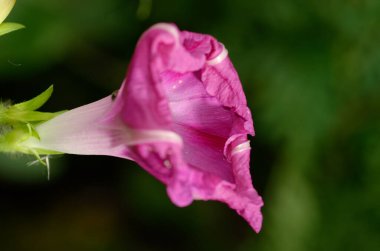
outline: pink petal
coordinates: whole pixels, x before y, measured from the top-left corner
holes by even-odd
[[[260,209],[263,204],[262,200],[253,187],[249,170],[249,147],[246,134],[254,134],[252,119],[239,78],[223,46],[210,36],[186,32],[179,32],[174,25],[161,24],[144,33],[138,44],[126,78],[117,99],[118,110],[126,124],[133,128],[168,129],[180,135],[183,141],[183,147],[175,146],[164,146],[164,154],[155,154],[163,144],[153,143],[149,144],[150,152],[143,154],[141,149],[148,146],[138,146],[131,151],[134,160],[167,185],[169,195],[173,202],[180,206],[186,206],[194,199],[223,201],[245,218],[256,231],[260,230],[262,218]]]
[[[144,33],[138,43],[126,77],[114,101],[109,97],[63,114],[41,125],[36,128],[41,137],[41,141],[30,140],[24,144],[32,148],[48,149],[75,154],[95,154],[116,156],[134,160],[147,171],[166,185],[169,197],[177,206],[187,206],[194,200],[217,200],[225,203],[246,219],[255,231],[260,231],[262,220],[260,209],[264,203],[253,187],[249,169],[250,149],[247,134],[254,135],[252,117],[238,76],[223,45],[210,36],[188,32],[180,32],[174,24],[157,24]]]

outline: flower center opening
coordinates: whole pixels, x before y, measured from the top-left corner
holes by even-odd
[[[200,170],[214,174],[225,180],[232,182],[234,181],[233,175],[230,163],[225,158],[223,152],[226,142],[230,135],[233,122],[236,116],[231,110],[225,107],[214,97],[209,95],[206,91],[204,85],[199,78],[200,72],[188,73],[183,74],[171,71],[167,71],[161,75],[166,92],[173,121],[172,130],[181,136],[183,140],[183,152],[184,160],[191,166]]]

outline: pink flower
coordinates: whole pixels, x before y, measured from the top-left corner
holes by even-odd
[[[126,77],[120,89],[115,97],[110,96],[98,101],[67,112],[36,127],[41,140],[31,138],[25,144],[34,149],[47,149],[67,153],[93,155],[108,155],[131,159],[166,185],[168,194],[173,203],[179,206],[187,206],[194,200],[217,200],[227,204],[245,218],[256,232],[260,231],[262,220],[260,209],[264,203],[253,187],[249,170],[250,145],[246,134],[254,135],[253,122],[239,78],[223,45],[211,36],[184,31],[180,32],[175,25],[161,23],[153,26],[143,34],[138,43]]]

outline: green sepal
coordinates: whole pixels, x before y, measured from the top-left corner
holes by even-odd
[[[29,131],[28,133],[27,128],[22,128],[21,126],[17,126],[10,131],[2,135],[0,135],[0,151],[5,152],[19,152],[26,153],[25,149],[21,147],[19,147],[19,143],[24,141],[28,139],[30,136]]]
[[[32,123],[43,122],[51,119],[65,112],[66,111],[54,112],[54,113],[34,111],[44,105],[51,96],[53,91],[53,86],[51,85],[48,89],[34,98],[30,100],[19,103],[11,106],[7,106],[0,103],[0,124],[4,124],[13,125],[17,123]]]
[[[53,155],[62,154],[61,152],[50,150],[40,149],[36,148],[32,148],[24,144],[30,137],[34,137],[38,139],[40,138],[38,134],[35,130],[32,125],[26,125],[20,124],[16,126],[12,130],[0,136],[0,152],[10,152],[8,153],[17,152],[27,154],[36,155],[36,153],[43,155]]]
[[[40,139],[40,137],[38,133],[35,129],[33,125],[29,123],[26,124],[26,125],[28,129],[29,135],[38,139],[39,141]]]
[[[21,24],[17,23],[4,23],[0,24],[0,36],[4,35],[11,32],[24,28],[25,28],[25,26]]]
[[[51,113],[47,112],[31,111],[19,111],[18,109],[14,109],[10,108],[9,111],[7,118],[10,121],[15,121],[27,123],[29,122],[33,122],[46,121],[51,119],[62,113],[62,110],[61,112]]]
[[[37,156],[38,154],[43,155],[49,155],[62,154],[62,153],[50,150],[38,149],[32,146],[28,146],[25,142],[32,138],[41,139],[35,127],[39,124],[45,122],[61,114],[66,111],[54,112],[54,113],[34,111],[41,107],[51,97],[53,90],[53,86],[50,86],[47,90],[30,100],[13,105],[11,105],[0,103],[0,152],[18,152]]]
[[[51,96],[53,92],[54,88],[52,84],[49,88],[37,96],[27,101],[22,102],[14,105],[12,106],[20,110],[30,111],[34,111],[36,110],[46,103]]]

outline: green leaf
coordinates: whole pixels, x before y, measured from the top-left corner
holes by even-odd
[[[0,24],[2,23],[9,14],[13,7],[14,7],[16,0],[0,0]]]
[[[17,23],[3,23],[1,24],[0,25],[0,36],[2,36],[3,35],[11,32],[17,30],[24,28],[26,27],[22,25]]]
[[[39,108],[44,104],[47,102],[47,101],[51,96],[53,92],[53,86],[52,84],[49,88],[39,95],[32,99],[21,103],[15,104],[13,107],[20,110],[25,111],[33,111]]]

